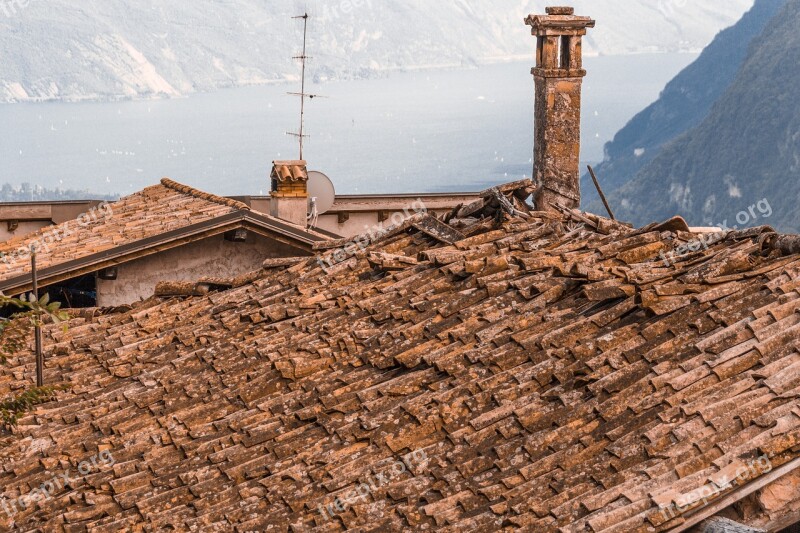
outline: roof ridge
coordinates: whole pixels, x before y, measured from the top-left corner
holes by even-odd
[[[250,211],[250,207],[243,202],[223,197],[197,189],[180,183],[165,177],[161,179],[161,184],[166,187],[177,191],[186,194],[202,199],[237,209]]]

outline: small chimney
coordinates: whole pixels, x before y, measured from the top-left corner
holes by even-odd
[[[270,211],[272,216],[302,227],[307,227],[308,203],[308,180],[307,163],[303,160],[294,160],[292,161],[274,161],[271,176]]]
[[[595,27],[595,21],[588,17],[575,16],[572,7],[547,7],[545,15],[529,15],[524,22],[532,28],[532,34],[537,37],[536,67],[531,70],[535,81],[535,110],[534,179],[537,189],[534,198],[536,209],[543,211],[557,212],[553,204],[572,209],[580,207],[580,152],[581,86],[586,72],[582,67],[582,36],[587,35],[587,28]]]

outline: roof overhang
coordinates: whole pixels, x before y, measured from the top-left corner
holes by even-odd
[[[57,224],[77,218],[83,213],[103,202],[102,200],[90,200],[60,201],[26,202],[0,202],[0,221],[9,221],[14,220],[24,222],[48,221]]]
[[[333,215],[340,213],[370,213],[402,211],[408,209],[416,201],[422,201],[428,210],[451,210],[457,206],[473,202],[480,197],[481,192],[455,192],[451,193],[384,194],[350,195],[336,195],[334,203],[330,209],[320,216]],[[232,198],[247,204],[253,209],[262,213],[269,212],[271,196],[237,196]]]
[[[209,220],[122,245],[100,252],[38,270],[39,286],[45,286],[151,255],[224,233],[234,229],[244,228],[263,236],[297,248],[310,254],[313,252],[313,245],[326,239],[308,232],[296,226],[250,211],[241,210]],[[0,291],[9,294],[17,294],[31,290],[32,286],[30,273],[0,281]]]

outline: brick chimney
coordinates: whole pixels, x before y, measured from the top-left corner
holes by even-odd
[[[538,210],[555,212],[552,203],[569,208],[578,208],[580,204],[580,136],[582,79],[587,73],[582,67],[582,36],[586,35],[587,29],[595,27],[595,21],[588,17],[575,16],[572,7],[547,7],[545,15],[529,15],[524,22],[532,28],[532,34],[537,37],[536,67],[531,70],[535,81],[535,112],[534,179],[537,189],[533,200]]]
[[[272,216],[303,227],[307,227],[308,203],[308,180],[307,163],[303,160],[294,160],[292,161],[274,161],[271,175],[270,212]]]

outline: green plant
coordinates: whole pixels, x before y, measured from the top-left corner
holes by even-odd
[[[69,386],[64,384],[52,386],[36,387],[29,389],[18,395],[0,402],[0,421],[3,427],[7,429],[17,424],[19,418],[22,414],[31,410],[37,405],[54,400],[58,391],[68,390]]]
[[[32,294],[18,298],[11,298],[0,294],[0,308],[11,307],[18,310],[8,319],[0,319],[0,363],[5,363],[8,357],[15,356],[26,344],[32,328],[42,325],[49,320],[57,324],[64,322],[68,319],[67,313],[60,309],[60,302],[50,302],[47,294],[38,299]],[[6,429],[15,425],[22,414],[31,410],[34,406],[53,400],[57,391],[68,389],[66,385],[35,387],[0,402],[0,423]]]

